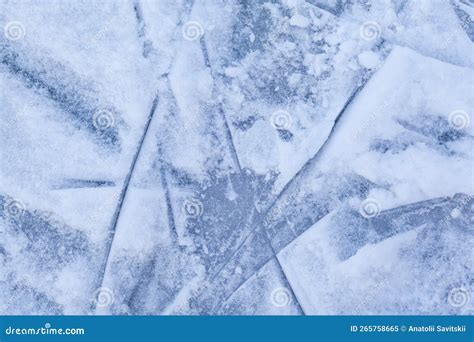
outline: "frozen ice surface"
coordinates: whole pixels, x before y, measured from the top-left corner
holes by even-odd
[[[0,281],[0,314],[197,314],[242,315],[363,314],[470,314],[474,313],[473,146],[474,70],[473,3],[466,0],[364,0],[204,1],[138,0],[106,2],[78,0],[66,2],[4,1],[0,2]]]

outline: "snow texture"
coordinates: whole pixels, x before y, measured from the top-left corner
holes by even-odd
[[[220,0],[18,1],[0,0],[0,241],[0,314],[221,315],[415,314],[474,314],[474,179],[473,175],[474,105],[474,3],[470,0],[295,0],[269,1]]]

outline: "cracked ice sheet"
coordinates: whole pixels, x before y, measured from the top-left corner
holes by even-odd
[[[114,242],[108,261],[102,287],[114,292],[114,301],[107,306],[97,308],[97,313],[120,314],[144,314],[163,313],[177,300],[191,290],[196,281],[202,278],[202,267],[191,254],[177,244],[177,234],[173,219],[175,214],[181,215],[180,208],[170,202],[170,191],[164,161],[161,154],[161,134],[164,120],[168,117],[168,111],[175,101],[169,90],[169,80],[162,78],[159,88],[159,99],[149,129],[149,133],[143,144],[117,224]],[[177,302],[178,306],[184,304]]]
[[[341,204],[350,204],[357,207],[361,200],[367,197],[375,197],[383,209],[431,198],[453,195],[458,192],[470,194],[472,190],[472,130],[468,123],[473,101],[472,88],[473,80],[472,69],[460,67],[422,56],[409,49],[398,47],[389,56],[382,70],[375,75],[351,105],[337,126],[326,147],[316,159],[312,161],[288,191],[281,196],[266,216],[265,223],[275,248],[279,249],[283,247],[322,217]],[[440,179],[447,180],[440,186],[433,187]]]
[[[195,89],[195,83],[212,80],[205,64],[200,45],[186,41],[182,37],[171,45],[177,46],[175,60],[168,75],[163,77],[158,88],[159,99],[144,147],[144,156],[140,156],[121,214],[103,286],[112,289],[116,296],[114,304],[104,309],[99,308],[98,312],[139,314],[206,312],[206,307],[198,303],[196,307],[190,308],[190,299],[194,298],[207,276],[225,260],[251,228],[254,197],[259,188],[250,172],[240,173],[232,157],[226,136],[221,133],[225,126],[220,113],[211,99],[207,88]],[[267,275],[263,280],[278,284],[281,273]],[[140,239],[129,239],[138,231],[140,236],[147,237],[145,246]],[[151,211],[146,208],[154,202],[159,203]],[[158,228],[163,238],[154,238]],[[146,215],[135,215],[138,208]],[[194,91],[183,91],[188,87]],[[280,312],[287,312],[284,307]]]
[[[221,33],[228,34],[229,28],[223,29],[217,23],[208,23],[213,29],[205,36],[211,64],[219,81],[223,109],[227,117],[241,165],[269,178],[276,177],[273,192],[277,193],[318,150],[326,139],[338,114],[351,96],[383,59],[387,52],[380,40],[365,41],[359,34],[360,21],[355,18],[338,18],[325,11],[306,3],[296,5],[291,2],[273,3],[254,2],[238,5],[231,11],[221,11],[219,17],[224,23],[237,12],[238,19],[231,22],[233,30],[227,39],[223,41]],[[370,63],[361,62],[357,57],[363,53],[371,59]]]
[[[472,292],[473,257],[472,204],[473,183],[472,152],[473,128],[466,124],[469,118],[464,110],[473,109],[474,97],[471,90],[474,84],[474,74],[471,70],[422,56],[406,48],[395,48],[383,66],[369,82],[341,120],[319,163],[318,172],[324,176],[337,170],[342,179],[353,172],[369,180],[372,185],[367,193],[343,201],[329,214],[280,252],[279,257],[298,298],[306,312],[317,314],[413,314],[467,312],[473,308],[468,305],[458,310],[447,302],[451,289],[463,287]],[[366,196],[380,213],[374,218],[363,200]],[[423,202],[419,201],[437,197],[442,199]],[[450,199],[455,193],[463,193]]]
[[[473,193],[471,156],[474,128],[468,123],[470,119],[468,112],[474,105],[474,96],[471,90],[474,85],[474,73],[472,69],[460,67],[420,55],[409,49],[397,47],[392,52],[381,70],[373,77],[341,120],[320,162],[319,172],[327,174],[336,170],[341,173],[355,172],[381,187],[368,195],[378,197],[383,209],[425,199],[452,195],[458,192]],[[440,179],[444,180],[441,185],[433,187]]]
[[[472,200],[464,198],[447,200],[440,206],[429,203],[407,207],[408,217],[399,212],[381,212],[377,223],[361,220],[342,211],[331,213],[304,233],[282,251],[279,256],[293,288],[307,314],[472,314],[474,308],[471,302],[459,307],[452,305],[449,299],[455,289],[472,292],[473,257],[474,235],[472,231]],[[402,231],[392,235],[386,229],[384,220],[392,221],[392,229]],[[464,218],[452,218],[450,212],[459,208]],[[362,245],[353,255],[347,257],[347,250],[354,249],[354,244]]]
[[[277,194],[318,151],[326,140],[337,116],[347,102],[382,63],[393,43],[409,46],[424,54],[464,66],[473,66],[473,44],[463,31],[449,2],[407,1],[400,8],[389,1],[368,3],[338,4],[334,15],[320,7],[302,1],[286,1],[279,3],[255,3],[230,6],[194,6],[193,11],[204,27],[206,46],[209,52],[210,62],[222,96],[222,105],[227,117],[241,165],[267,177],[276,183],[272,193]],[[211,12],[219,15],[210,16]]]
[[[211,267],[225,250],[222,235],[227,234],[228,241],[238,238],[237,219],[229,222],[216,218],[212,206],[232,208],[221,190],[223,185],[231,188],[230,182],[237,169],[227,144],[222,117],[213,98],[213,80],[199,42],[185,40],[177,23],[167,36],[161,36],[147,25],[158,17],[161,4],[148,2],[141,9],[150,9],[144,17],[145,32],[154,45],[160,47],[150,53],[149,58],[153,60],[162,53],[161,48],[167,46],[166,54],[173,60],[158,83],[158,101],[142,152],[139,157],[117,226],[117,230],[103,285],[116,293],[115,304],[105,309],[98,308],[98,312],[144,314],[189,311],[189,292],[195,288],[198,281],[202,282],[206,267]],[[184,6],[176,10],[175,18],[181,16],[188,21],[190,15]],[[128,238],[137,233],[146,240]],[[199,211],[199,215],[192,215],[195,210]],[[168,39],[159,44],[158,39]],[[150,207],[150,203],[157,203],[155,207]],[[136,216],[138,209],[143,215]],[[208,235],[208,240],[201,238]]]
[[[319,159],[314,159],[308,166],[295,180],[296,186],[287,190],[277,201],[275,205],[266,216],[263,225],[269,232],[273,247],[278,251],[335,207],[353,197],[365,198],[371,189],[376,185],[370,177],[356,169],[348,170],[336,168],[336,172],[325,172],[322,177],[319,165]],[[265,251],[257,256],[249,251],[258,248],[258,234],[248,239],[241,248],[243,253],[236,253],[228,263],[218,280],[214,280],[215,285],[220,290],[224,287],[230,289],[241,286],[242,278],[246,279],[265,263],[269,256]],[[443,135],[446,134],[449,141],[449,134],[458,135],[452,127],[446,127],[446,121],[440,123],[440,127],[436,130],[437,120],[436,116],[427,127],[419,129],[423,134],[435,127],[435,133],[425,139],[430,146],[437,146],[439,133],[441,144],[445,144]],[[390,10],[383,12],[383,6],[372,11],[383,25],[382,36],[387,39],[394,39],[397,29],[390,26],[395,17],[390,15]],[[453,172],[459,169],[465,173],[470,171],[469,153],[464,145],[463,163],[451,166],[456,169],[447,172]],[[462,52],[462,56],[469,58],[469,50],[472,44],[464,45],[455,40],[450,40],[448,45]],[[374,55],[365,52],[357,56],[359,62],[364,63]],[[366,129],[368,125],[365,121],[371,122],[378,119],[369,111],[368,118],[363,120],[362,129]],[[464,90],[470,89],[471,84],[470,77],[464,77]],[[457,32],[457,20],[451,20],[446,23]],[[245,271],[240,276],[234,274],[234,267],[241,267]],[[371,18],[367,13],[362,12],[359,22]],[[429,195],[438,196],[452,194],[451,189],[441,194],[430,193]],[[470,103],[462,103],[463,108],[470,108]],[[378,148],[383,151],[385,142],[381,139],[382,144]],[[383,13],[389,13],[385,19],[379,15]],[[344,141],[347,146],[352,146],[353,142]],[[430,183],[425,183],[424,188],[431,188]],[[404,72],[400,78],[407,76],[409,72]],[[390,167],[394,170],[398,169],[393,163]],[[395,71],[397,66],[392,63],[391,67]],[[249,252],[252,256],[251,260],[246,256]],[[401,120],[407,128],[406,120]],[[464,187],[460,186],[457,191],[461,191]],[[409,135],[414,133],[407,129]],[[460,38],[465,35],[461,31]],[[395,206],[403,202],[391,204]],[[238,155],[243,155],[241,149]],[[345,170],[342,176],[340,170]],[[424,199],[422,195],[417,200]],[[339,152],[333,153],[336,157]],[[404,84],[403,79],[399,84]],[[419,97],[414,97],[415,102]],[[260,159],[255,161],[260,164]],[[419,122],[414,124],[421,126]],[[393,127],[390,123],[387,127]],[[254,155],[252,150],[249,154]],[[380,58],[377,63],[381,63]]]
[[[4,184],[21,184],[5,191],[26,200],[28,208],[20,222],[1,213],[2,229],[8,228],[7,250],[0,248],[1,265],[19,263],[22,268],[42,266],[46,281],[37,284],[35,275],[24,274],[20,287],[16,285],[18,274],[8,274],[6,311],[14,311],[21,302],[26,312],[89,312],[93,291],[101,285],[114,291],[115,301],[98,313],[154,314],[159,313],[299,313],[297,301],[307,304],[300,290],[294,296],[269,244],[267,232],[276,252],[322,217],[342,204],[350,207],[339,215],[349,227],[333,253],[346,261],[368,243],[377,243],[401,231],[396,212],[389,223],[382,221],[377,227],[390,233],[363,237],[348,245],[364,222],[352,225],[355,208],[362,198],[383,193],[387,185],[359,166],[336,172],[330,167],[321,175],[318,157],[301,173],[263,222],[253,204],[272,187],[273,171],[282,173],[273,192],[277,192],[318,149],[329,133],[336,114],[360,83],[381,66],[393,42],[412,47],[422,53],[455,64],[469,66],[470,48],[455,16],[446,15],[445,32],[456,32],[456,38],[447,42],[452,52],[426,46],[439,46],[437,18],[432,22],[429,5],[417,11],[429,23],[421,45],[395,23],[397,13],[403,13],[404,26],[417,25],[417,18],[403,12],[415,8],[404,1],[367,2],[339,7],[340,1],[324,7],[321,1],[312,1],[326,12],[299,1],[242,5],[235,2],[146,1],[116,2],[99,6],[91,1],[51,5],[5,6],[5,13],[30,24],[39,35],[38,40],[29,35],[17,43],[2,42],[2,61],[6,79],[3,88],[22,89],[20,97],[6,91],[5,101],[15,110],[24,98],[37,97],[38,121],[24,119],[10,133],[11,122],[4,125],[11,155],[16,156],[25,143],[22,159],[34,160],[34,165],[12,159]],[[420,119],[400,116],[401,137],[386,139],[383,134],[361,152],[405,155],[407,150],[417,156],[422,146],[442,154],[429,168],[461,158],[449,168],[466,167],[462,156],[466,135],[449,129],[444,121],[422,115]],[[69,277],[86,268],[101,276],[97,262],[116,204],[116,200],[156,92],[158,105],[118,219],[116,233],[103,283],[95,283],[89,278]],[[384,209],[426,198],[421,194],[428,189],[426,197],[452,195],[449,191],[434,191],[423,181],[412,198],[392,184],[393,198],[381,198]],[[104,107],[117,115],[113,130],[97,131],[84,117]],[[271,125],[271,113],[284,105],[290,105],[291,129],[275,130]],[[360,23],[377,19],[382,34],[367,42],[360,37]],[[183,39],[184,23],[190,20],[201,22],[205,35],[197,40]],[[39,253],[26,229],[44,229],[39,247],[49,252],[37,259]],[[247,90],[243,108],[235,104],[235,88]],[[57,17],[66,28],[64,33],[54,25],[44,25],[44,18]],[[406,69],[401,84],[411,89],[415,83]],[[318,113],[316,121],[312,112],[326,103],[332,111]],[[92,223],[84,222],[82,213],[94,209]],[[273,296],[288,305],[267,305]],[[260,138],[270,157],[261,158]],[[245,120],[254,111],[265,113],[256,119]],[[315,83],[314,92],[307,100],[305,91]],[[50,129],[37,133],[35,128],[46,124]],[[413,65],[423,64],[425,59],[416,57]],[[77,23],[76,12],[87,15]],[[60,43],[54,45],[49,38],[57,36]],[[48,162],[62,156],[53,168]],[[447,77],[447,82],[458,82],[458,77]],[[54,283],[54,289],[48,289],[47,279]],[[331,98],[317,98],[326,91]],[[31,195],[18,194],[30,188]],[[21,234],[10,232],[22,226]],[[286,66],[295,74],[285,75]],[[296,188],[315,196],[309,198]],[[28,132],[16,134],[23,126]],[[451,182],[449,190],[459,191]],[[253,169],[241,171],[240,165]],[[282,162],[281,155],[292,162]]]
[[[176,63],[171,68],[170,74],[166,76],[169,83],[164,91],[169,97],[169,110],[175,117],[171,119],[180,122],[179,113],[185,110],[192,119],[188,122],[171,126],[164,120],[162,127],[166,127],[158,135],[172,139],[160,139],[159,143],[165,153],[162,162],[166,165],[164,173],[173,175],[168,182],[169,192],[175,220],[178,243],[195,249],[200,257],[198,264],[220,270],[217,263],[230,261],[231,267],[227,268],[221,279],[212,284],[225,284],[223,294],[225,298],[241,286],[248,286],[240,282],[263,266],[271,256],[271,251],[259,248],[259,239],[249,239],[250,243],[244,250],[243,255],[251,255],[258,262],[245,258],[240,260],[241,264],[232,262],[234,258],[231,254],[233,244],[228,245],[228,238],[222,246],[220,235],[224,236],[230,231],[239,236],[243,236],[249,227],[243,227],[244,231],[227,229],[232,227],[232,223],[239,220],[230,220],[231,226],[227,226],[229,221],[219,219],[233,206],[237,205],[231,201],[233,196],[216,196],[222,189],[226,188],[226,193],[233,193],[237,190],[237,195],[241,195],[244,189],[235,187],[235,177],[228,177],[228,180],[219,181],[214,185],[209,181],[207,170],[221,174],[223,170],[216,161],[222,156],[226,156],[224,139],[220,133],[213,133],[220,137],[217,152],[203,153],[213,138],[199,128],[201,123],[206,121],[199,114],[203,107],[213,109],[209,96],[210,76],[218,80],[221,64],[226,61],[221,59],[217,47],[224,46],[229,29],[229,23],[227,17],[232,10],[225,6],[212,9],[220,11],[221,15],[209,17],[210,8],[196,4],[187,19],[200,20],[206,30],[205,46],[208,51],[212,69],[205,69],[206,57],[201,43],[194,42],[176,41],[177,50],[171,49],[176,58]],[[194,195],[203,206],[204,217],[194,220],[187,218],[182,212],[189,197]],[[359,63],[369,64],[377,54],[366,53],[357,55]],[[208,290],[212,297],[210,308],[211,312],[215,307],[212,302],[219,301],[221,294]],[[183,91],[189,86],[196,94],[185,96],[190,91]],[[237,213],[238,217],[244,217],[250,215],[245,209],[243,213]],[[197,310],[203,312],[205,301],[198,304],[202,306]],[[346,185],[353,186],[349,180],[341,188],[343,192]],[[158,274],[164,271],[156,268],[152,274]],[[158,115],[158,121],[167,115],[163,113]],[[117,268],[113,273],[120,275],[120,268]],[[140,310],[139,306],[134,309],[129,307],[124,310]],[[380,59],[376,58],[376,66],[380,63]],[[230,199],[230,206],[224,203]],[[257,224],[250,221],[251,226]],[[242,268],[242,272],[234,271]],[[180,126],[184,127],[181,134]],[[236,154],[241,156],[241,150]],[[241,208],[243,203],[236,206]],[[222,123],[216,127],[223,127]],[[126,265],[128,271],[130,266]]]
[[[0,312],[11,314],[18,313],[89,313],[100,274],[108,238],[108,231],[123,181],[127,173],[154,94],[152,85],[145,73],[149,66],[142,62],[143,58],[137,39],[136,23],[132,6],[127,2],[100,4],[86,1],[66,4],[21,2],[1,4],[1,25],[17,20],[22,23],[25,35],[22,39],[11,41],[2,36],[0,42],[1,122],[1,193],[2,209],[0,214],[2,265],[0,272],[1,301]],[[96,114],[102,114],[100,121],[92,121]],[[38,237],[31,234],[40,228]],[[76,20],[79,12],[82,20]],[[14,210],[19,207],[19,216]]]
[[[474,67],[474,47],[472,41],[459,23],[463,19],[456,17],[455,8],[452,2],[439,0],[432,1],[424,0],[419,1],[415,0],[410,0],[405,3],[402,9],[397,15],[397,19],[386,31],[385,36],[393,43],[412,48],[424,55],[462,66],[469,67]]]
[[[293,300],[292,295],[288,289],[284,279],[281,278],[279,268],[274,259],[266,264],[224,302],[218,314],[233,315],[296,315],[301,314],[301,311]],[[240,273],[242,270],[238,267],[235,272]]]
[[[199,42],[183,39],[181,27],[174,28],[180,35],[170,32],[171,39],[168,43],[168,54],[174,56],[169,71],[162,77],[159,87],[159,100],[145,145],[145,157],[140,156],[132,182],[117,227],[117,232],[103,285],[117,293],[114,305],[98,312],[120,313],[193,312],[211,312],[196,294],[209,276],[227,260],[251,229],[254,212],[253,204],[261,182],[248,171],[241,172],[226,131],[225,119],[216,99],[213,72],[208,66],[206,49]],[[142,207],[153,201],[162,200],[155,220],[136,218],[138,207],[154,217],[155,210],[149,213]],[[143,236],[156,236],[156,228],[167,233],[168,239],[147,238],[147,244],[128,239],[138,228]],[[274,274],[276,267],[270,267],[261,281],[283,287],[281,270]],[[195,6],[189,14],[183,13],[183,21],[202,18],[203,7]],[[148,35],[155,46],[158,38],[152,29],[147,29]],[[156,9],[143,16],[149,20],[159,13]],[[287,308],[268,311],[275,313],[285,313]],[[124,274],[136,275],[141,273],[143,278],[133,276],[123,278]],[[163,193],[154,197],[150,195],[153,191]],[[167,260],[163,264],[156,260]]]

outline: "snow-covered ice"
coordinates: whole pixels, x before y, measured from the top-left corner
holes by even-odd
[[[356,314],[474,314],[474,181],[473,174],[474,44],[474,3],[463,0],[308,0],[256,1],[144,0],[43,2],[27,1],[0,1],[0,297],[0,314],[74,314],[149,315],[186,314],[253,315]]]

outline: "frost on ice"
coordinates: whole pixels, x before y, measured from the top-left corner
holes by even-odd
[[[0,314],[293,314],[473,314],[474,304],[473,158],[472,154],[474,93],[473,6],[469,1],[346,1],[342,0],[230,1],[179,1],[124,0],[113,2],[74,1],[67,3],[5,2],[0,5],[0,226]]]

